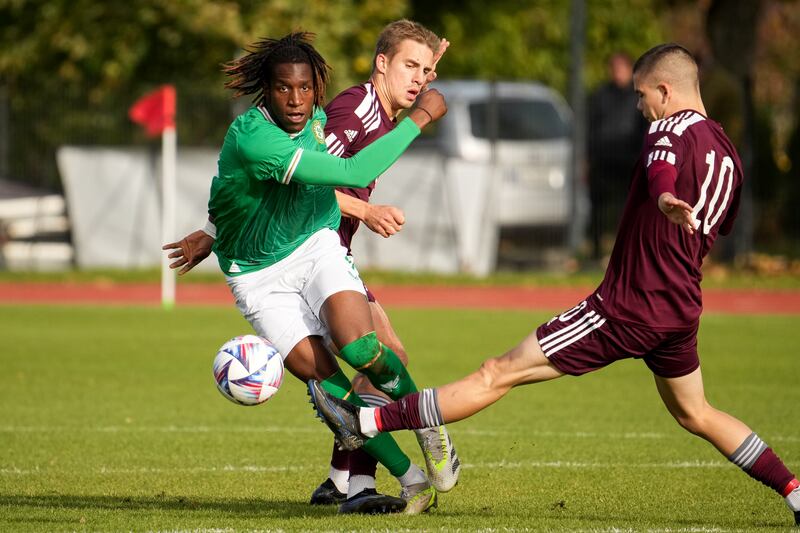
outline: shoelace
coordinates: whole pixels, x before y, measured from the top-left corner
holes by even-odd
[[[425,449],[431,453],[437,462],[441,461],[444,457],[445,450],[438,431],[428,431],[423,434],[423,439],[425,443]]]

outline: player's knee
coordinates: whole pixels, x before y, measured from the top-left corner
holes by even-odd
[[[478,371],[482,385],[489,390],[493,390],[498,384],[500,373],[499,363],[497,357],[484,361]]]
[[[699,409],[688,410],[674,414],[674,417],[681,427],[691,433],[703,437],[706,433],[706,429],[708,426],[708,410],[705,408],[697,408]]]
[[[674,417],[677,423],[684,429],[691,433],[696,434],[697,426],[693,417],[687,414],[682,414],[676,415]]]

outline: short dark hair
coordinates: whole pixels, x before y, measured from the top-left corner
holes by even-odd
[[[665,43],[653,47],[638,58],[633,67],[633,73],[641,75],[647,75],[665,58],[672,56],[688,61],[696,66],[697,64],[692,54],[684,47],[676,43]]]
[[[231,78],[225,83],[225,87],[234,91],[235,96],[255,94],[254,102],[257,106],[265,102],[265,87],[270,84],[274,73],[274,67],[279,64],[294,63],[311,65],[314,93],[314,106],[323,107],[330,67],[311,44],[314,34],[307,32],[293,32],[280,39],[262,38],[250,47],[242,57],[223,65],[223,72]]]

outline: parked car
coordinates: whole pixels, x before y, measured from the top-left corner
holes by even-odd
[[[499,82],[493,85],[489,81],[469,80],[465,81],[437,81],[434,86],[444,94],[448,104],[448,112],[435,129],[410,150],[437,145],[441,156],[477,163],[496,163],[497,178],[499,182],[497,220],[501,226],[540,226],[563,227],[571,222],[570,204],[572,182],[571,175],[572,144],[571,137],[571,111],[558,93],[542,84],[531,82]]]

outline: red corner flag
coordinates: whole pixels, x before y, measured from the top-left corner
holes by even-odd
[[[129,118],[134,122],[141,125],[145,128],[148,135],[156,136],[162,133],[165,128],[175,128],[176,98],[175,86],[165,85],[138,99],[129,110]]]

